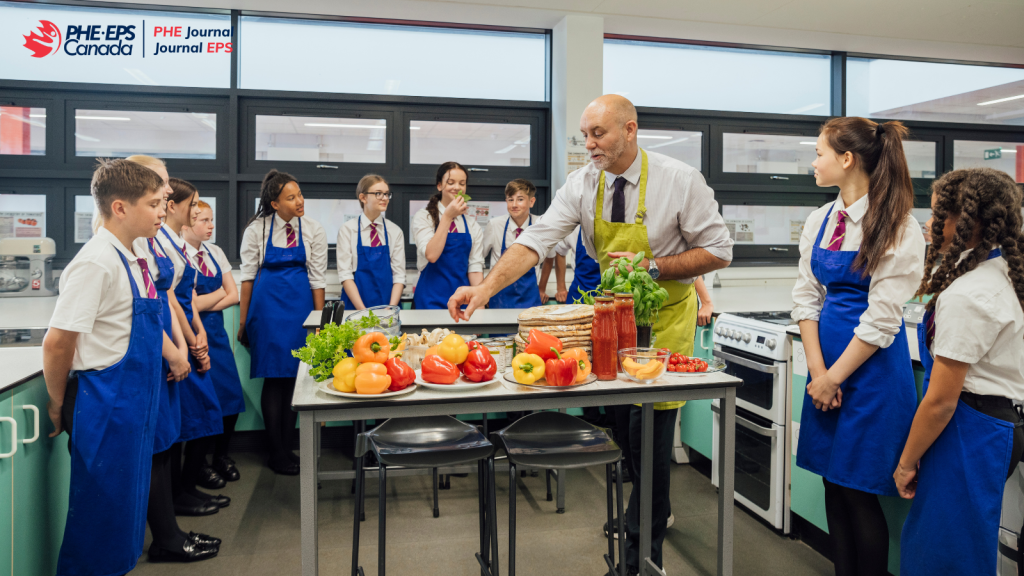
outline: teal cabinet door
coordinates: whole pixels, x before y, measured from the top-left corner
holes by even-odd
[[[680,410],[680,441],[704,456],[710,459],[712,455],[713,415],[711,411],[711,400],[693,400],[686,403]],[[695,334],[693,356],[705,359],[712,358],[714,349],[713,338],[713,322],[706,326],[697,326]]]
[[[697,326],[695,334],[693,356],[699,358],[708,359],[712,358],[714,349],[713,336],[714,319],[711,323],[705,326]]]
[[[12,540],[13,532],[13,498],[12,485],[14,474],[14,455],[0,458],[0,576],[13,576]],[[14,447],[13,443],[16,439],[13,421],[13,390],[0,394],[0,454],[8,454]]]
[[[19,439],[18,451],[14,459],[13,496],[13,574],[18,576],[54,574],[66,519],[70,474],[70,459],[67,447],[68,434],[62,434],[55,438],[48,437],[54,428],[47,414],[48,396],[43,378],[39,377],[19,387],[14,395],[11,408],[18,427]]]

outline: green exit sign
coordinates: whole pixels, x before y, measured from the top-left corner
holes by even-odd
[[[1000,147],[995,149],[988,149],[983,151],[984,160],[1000,159],[1002,155],[1001,153],[1002,151]]]

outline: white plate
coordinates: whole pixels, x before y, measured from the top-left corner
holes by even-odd
[[[364,400],[369,400],[387,398],[404,395],[412,392],[418,387],[415,383],[410,385],[401,391],[389,392],[378,394],[364,394],[340,392],[333,387],[333,378],[317,384],[319,391],[327,394],[346,398]]]
[[[467,379],[461,375],[453,384],[439,384],[427,382],[422,378],[421,370],[417,368],[415,383],[426,388],[443,391],[464,391],[476,389],[484,387],[499,381],[497,378],[482,382],[474,382]]]

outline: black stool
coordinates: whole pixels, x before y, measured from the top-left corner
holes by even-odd
[[[516,466],[522,466],[543,469],[547,472],[553,469],[583,468],[602,464],[606,466],[606,483],[608,526],[613,524],[612,470],[615,470],[617,516],[623,519],[623,491],[621,469],[622,452],[608,430],[594,426],[576,417],[564,413],[544,411],[527,415],[491,436],[494,446],[506,450],[509,463],[509,576],[515,576],[516,508]],[[619,576],[625,576],[625,542],[624,525],[621,521],[618,526],[619,546]],[[611,573],[615,574],[615,554],[614,535],[608,532],[608,552],[604,557]],[[493,453],[488,460],[494,461]],[[493,463],[488,468],[493,471]]]
[[[365,490],[363,456],[372,449],[379,462],[379,509],[378,576],[385,576],[386,498],[386,474],[388,467],[417,468],[432,468],[454,466],[476,461],[478,465],[478,479],[480,514],[480,533],[481,551],[476,556],[483,569],[488,570],[492,565],[489,554],[493,554],[496,575],[498,552],[497,539],[490,536],[497,533],[495,514],[496,507],[492,481],[488,481],[488,474],[493,474],[493,446],[478,428],[449,416],[432,416],[413,418],[389,419],[374,429],[357,435],[355,454],[357,464],[356,475],[356,500],[353,537],[352,562],[352,576],[361,576],[363,571],[358,562],[359,532]]]

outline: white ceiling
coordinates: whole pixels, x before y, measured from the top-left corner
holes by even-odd
[[[292,0],[286,4],[275,0],[122,0],[130,3],[255,10],[279,12],[551,28],[567,14],[603,16],[607,33],[900,55],[1024,64],[1024,1],[1016,0],[544,0]]]

